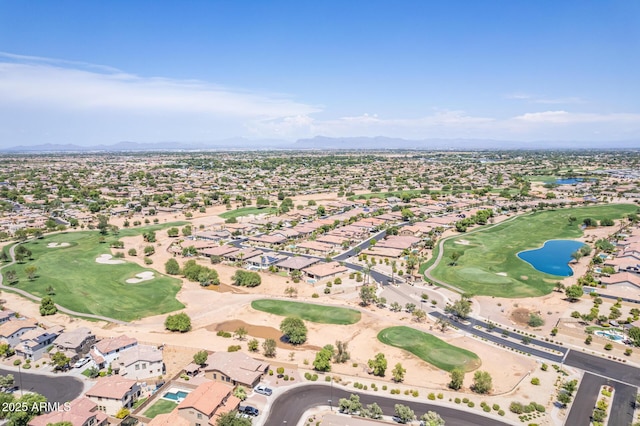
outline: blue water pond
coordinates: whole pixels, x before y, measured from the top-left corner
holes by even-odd
[[[518,257],[531,265],[538,271],[553,275],[562,276],[569,276],[573,275],[573,270],[567,265],[572,259],[571,254],[582,247],[584,243],[572,240],[549,240],[544,243],[543,247],[537,249],[525,251],[518,253]]]

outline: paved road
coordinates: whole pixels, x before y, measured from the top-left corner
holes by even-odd
[[[600,386],[607,384],[608,380],[604,378],[587,373],[586,372],[580,384],[569,414],[565,423],[566,425],[585,426],[589,425],[592,412],[599,395]],[[611,423],[612,426],[619,425],[629,424],[631,423]]]
[[[640,370],[636,367],[626,364],[609,360],[605,358],[588,354],[574,350],[570,350],[563,364],[570,366],[615,380],[635,386],[640,386]]]
[[[567,349],[557,346],[557,350],[561,351],[563,355],[552,353],[536,348],[532,346],[534,342],[541,345],[549,342],[542,342],[538,340],[532,340],[532,345],[526,345],[512,340],[506,339],[501,336],[501,329],[497,328],[493,332],[489,332],[477,329],[473,327],[474,324],[471,318],[472,323],[468,325],[458,322],[451,323],[456,327],[462,330],[492,342],[506,346],[515,350],[519,350],[537,357],[560,363]],[[440,312],[430,312],[431,315],[437,318],[442,318],[449,319],[449,316]],[[522,336],[512,332],[509,337],[517,338],[520,342]]]
[[[383,240],[386,236],[386,229],[371,236],[362,242],[351,249],[332,258],[337,261],[343,261],[351,257],[356,256],[360,252],[369,248],[371,239],[375,239],[377,241]],[[398,225],[399,226],[403,226],[407,223],[405,222]]]
[[[57,304],[54,306],[56,306],[60,312],[79,317],[88,318],[110,322],[123,325],[128,324],[127,322],[103,316],[73,311]],[[40,302],[41,298],[25,291],[14,286],[3,286],[3,277],[0,272],[0,288],[9,291],[17,293],[29,299]],[[15,247],[19,244],[14,244],[9,250],[12,261],[9,263],[0,267],[2,269],[15,263]]]
[[[627,385],[617,382],[611,382],[615,389],[614,397],[609,418],[609,426],[622,425],[631,425],[633,422],[633,418],[635,406],[635,399],[637,392],[637,387]]]
[[[332,400],[334,410],[340,398],[348,398],[351,393],[358,393],[320,384],[313,384],[294,388],[281,395],[273,402],[265,425],[296,425],[306,410],[319,405],[329,405],[327,400]],[[408,401],[373,395],[359,393],[360,401],[365,405],[375,402],[380,406],[386,415],[394,415],[394,404],[402,404],[410,406],[418,417],[428,411],[435,411],[441,415],[447,425],[464,426],[500,426],[509,424],[502,422],[495,417],[486,417],[476,413],[458,410],[452,408],[414,401]]]
[[[15,383],[21,390],[35,392],[44,395],[51,402],[63,403],[75,399],[82,393],[84,385],[79,379],[63,375],[56,377],[45,375],[29,373],[25,373],[23,369],[21,373],[16,371],[0,368],[0,375],[12,374],[15,379]],[[15,394],[20,397],[20,390]]]

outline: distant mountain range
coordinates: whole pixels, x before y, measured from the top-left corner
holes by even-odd
[[[342,150],[346,149],[361,150],[394,150],[398,149],[419,150],[450,150],[521,149],[640,149],[640,141],[579,142],[575,141],[543,141],[529,142],[483,139],[432,139],[414,140],[384,137],[351,137],[339,138],[320,136],[308,139],[300,139],[294,142],[276,139],[268,139],[252,140],[244,138],[231,138],[208,143],[167,142],[145,143],[129,142],[125,141],[110,145],[100,145],[84,146],[72,144],[45,144],[29,146],[19,146],[0,148],[0,153],[32,153],[117,152],[167,151],[247,150]]]

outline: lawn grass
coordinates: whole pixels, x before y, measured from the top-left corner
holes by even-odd
[[[450,371],[455,368],[459,368],[466,372],[472,371],[476,369],[481,365],[481,361],[475,353],[449,344],[442,340],[430,334],[405,326],[397,326],[384,329],[378,333],[377,339],[385,344],[403,349],[413,354],[423,360],[445,371]]]
[[[34,260],[14,265],[9,269],[16,269],[19,280],[15,287],[29,292],[40,297],[47,296],[46,289],[51,285],[55,291],[54,302],[74,311],[105,316],[125,321],[129,321],[152,315],[161,314],[178,310],[184,307],[175,297],[181,286],[180,281],[130,262],[116,265],[98,264],[95,260],[100,254],[110,254],[109,242],[117,239],[123,235],[133,235],[147,231],[149,227],[122,230],[118,235],[106,235],[104,244],[99,242],[101,236],[98,231],[67,232],[50,235],[41,239],[29,241],[23,244],[32,251]],[[137,284],[128,284],[124,281],[143,271],[152,271],[155,275],[154,279]],[[24,270],[29,264],[37,267],[37,278],[32,281],[28,279]],[[47,248],[49,242],[70,243],[69,247]],[[174,224],[165,224],[160,227],[168,227]],[[151,228],[158,230],[160,225]]]
[[[629,204],[619,204],[541,211],[524,215],[492,227],[485,227],[477,231],[447,239],[443,246],[444,252],[441,260],[431,273],[434,278],[473,294],[515,298],[541,296],[550,293],[559,277],[536,271],[531,265],[517,257],[517,253],[521,251],[541,247],[545,241],[552,239],[573,239],[581,236],[583,232],[580,226],[585,218],[589,217],[598,220],[606,218],[616,219],[637,211],[637,207]],[[461,254],[455,266],[450,266],[453,251]],[[569,226],[568,216],[575,216],[577,221]],[[468,245],[456,244],[461,240],[469,241]],[[506,276],[496,275],[505,272]],[[612,232],[616,229],[611,227]]]
[[[243,216],[263,214],[272,214],[277,212],[277,209],[273,207],[258,208],[256,207],[243,207],[245,208],[240,208],[232,210],[219,214],[218,216],[224,219],[235,218]]]
[[[163,414],[170,413],[173,409],[177,407],[178,403],[165,399],[160,399],[152,405],[144,412],[143,416],[153,419],[158,415]]]
[[[345,308],[319,305],[299,302],[266,299],[255,300],[251,304],[252,308],[258,310],[282,316],[295,316],[308,321],[316,323],[344,325],[355,324],[361,319],[361,313],[357,310]]]

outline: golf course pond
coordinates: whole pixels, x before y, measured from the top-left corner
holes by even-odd
[[[537,249],[524,251],[518,253],[518,257],[531,265],[538,271],[553,275],[566,277],[574,274],[568,264],[572,259],[571,254],[580,249],[585,243],[572,240],[547,240],[542,247]]]

